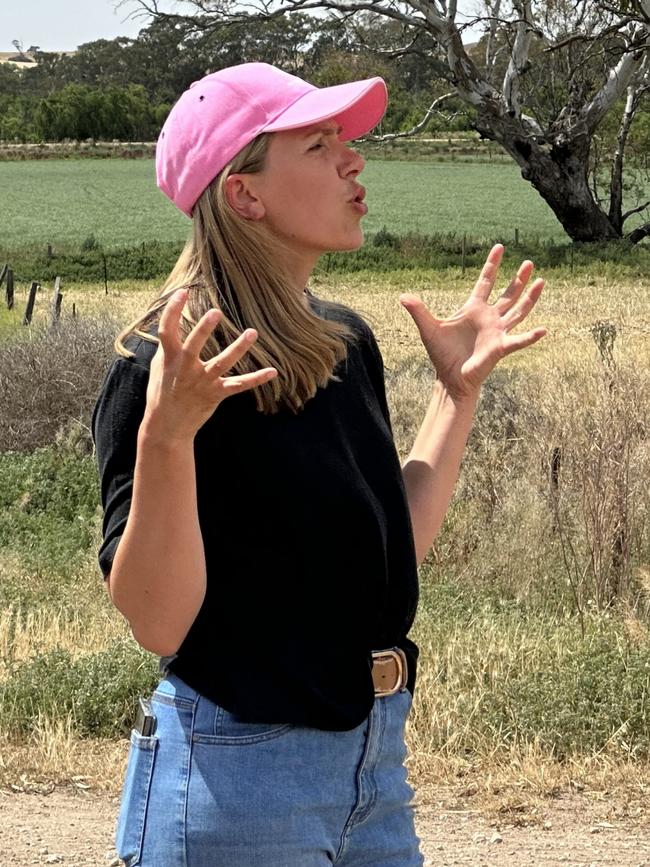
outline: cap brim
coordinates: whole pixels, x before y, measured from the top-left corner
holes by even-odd
[[[366,134],[378,124],[386,111],[387,101],[387,90],[383,79],[378,77],[371,79],[311,90],[302,96],[269,124],[264,126],[263,132],[274,132],[305,127],[336,117],[342,128],[339,140],[346,141],[358,138]]]

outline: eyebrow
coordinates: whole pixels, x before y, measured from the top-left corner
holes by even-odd
[[[312,128],[301,136],[303,138],[307,138],[314,135],[321,134],[336,134],[337,136],[341,133],[343,128],[341,125],[337,125],[336,128],[330,126],[326,127],[322,127]]]

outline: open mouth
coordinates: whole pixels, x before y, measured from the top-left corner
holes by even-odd
[[[360,186],[357,193],[353,198],[349,200],[349,203],[353,205],[361,214],[366,214],[368,210],[367,206],[364,201],[365,196],[366,192],[365,188]]]

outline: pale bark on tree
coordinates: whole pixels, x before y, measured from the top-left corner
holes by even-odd
[[[649,89],[650,0],[620,0],[616,3],[575,0],[566,6],[567,20],[564,34],[545,33],[542,20],[550,7],[542,0],[484,0],[485,15],[477,19],[486,22],[485,65],[479,69],[462,42],[463,22],[459,21],[457,0],[276,0],[250,0],[245,4],[220,0],[187,0],[198,11],[196,16],[169,15],[158,8],[158,0],[122,0],[121,5],[136,5],[141,12],[153,18],[180,18],[191,21],[197,30],[207,30],[217,22],[250,20],[250,16],[272,17],[290,12],[326,9],[345,17],[364,11],[400,22],[409,32],[425,31],[435,40],[444,58],[445,76],[457,96],[476,109],[475,127],[482,137],[499,143],[516,161],[525,180],[529,181],[551,208],[573,241],[607,241],[625,237],[635,243],[650,235],[650,221],[625,235],[624,224],[628,217],[648,207],[646,202],[623,213],[623,175],[625,146],[640,99]],[[586,45],[611,57],[612,40],[617,39],[618,57],[602,77],[602,82],[588,95],[571,91],[565,107],[551,119],[538,117],[526,106],[527,74],[531,67],[530,49],[536,39],[545,52]],[[612,161],[610,195],[606,208],[597,199],[588,179],[593,136],[607,114],[625,96],[625,104]],[[497,62],[506,49],[509,53],[503,81],[494,82]],[[423,128],[441,100],[433,102],[424,119],[406,134],[412,134]]]

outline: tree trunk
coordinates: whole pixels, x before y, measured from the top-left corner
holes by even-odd
[[[557,134],[554,141],[540,143],[538,139],[522,130],[521,122],[503,115],[496,117],[491,113],[480,112],[475,125],[481,135],[501,144],[520,166],[522,177],[531,183],[550,207],[571,239],[580,242],[601,242],[621,239],[622,234],[610,220],[608,215],[595,201],[588,182],[588,161],[590,142],[587,132],[569,136],[561,133]]]

